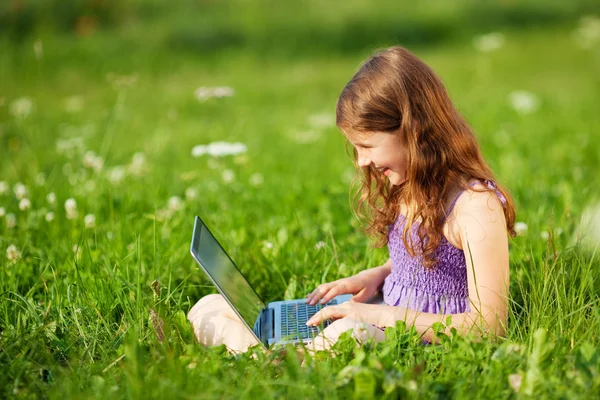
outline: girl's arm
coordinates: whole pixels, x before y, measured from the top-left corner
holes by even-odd
[[[444,332],[449,335],[452,327],[456,328],[461,335],[472,333],[477,336],[487,332],[502,336],[505,335],[508,310],[507,305],[509,277],[508,244],[505,221],[502,206],[496,196],[487,192],[468,192],[460,197],[456,207],[456,221],[459,225],[461,242],[466,259],[469,297],[472,311],[452,315],[452,323]],[[326,307],[309,320],[309,325],[314,325],[325,319],[348,317],[383,327],[392,326],[399,320],[405,321],[408,326],[414,325],[423,338],[431,343],[437,341],[430,326],[436,322],[446,323],[447,315],[420,312],[400,307],[364,304],[352,302],[346,302],[338,306]]]
[[[450,334],[449,329],[454,326],[463,336],[471,332],[477,336],[487,332],[501,336],[505,335],[508,315],[509,273],[509,260],[506,224],[502,204],[493,193],[467,191],[459,200],[456,206],[456,222],[459,226],[460,238],[466,261],[469,297],[471,308],[470,312],[452,315],[452,324],[445,333]],[[423,338],[429,341],[434,341],[433,332],[430,328],[433,323],[438,322],[445,323],[447,315],[425,313],[397,307],[393,307],[383,314],[382,326],[393,326],[396,320],[404,320],[408,326],[414,325],[419,333],[423,334]]]

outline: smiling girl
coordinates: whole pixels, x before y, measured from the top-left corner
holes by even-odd
[[[307,298],[308,304],[325,303],[340,294],[354,294],[352,300],[336,306],[325,307],[308,321],[307,325],[317,325],[328,318],[334,320],[311,344],[316,349],[330,348],[343,332],[350,330],[358,341],[386,339],[383,330],[401,320],[416,328],[425,342],[435,342],[432,324],[446,321],[447,315],[453,315],[452,324],[461,335],[504,335],[506,330],[509,275],[508,234],[514,235],[515,210],[510,196],[495,180],[483,158],[472,130],[456,110],[439,78],[428,66],[405,48],[393,47],[377,53],[367,60],[342,91],[336,107],[336,124],[354,149],[355,162],[362,180],[356,204],[357,215],[365,224],[366,233],[375,237],[379,246],[387,245],[390,257],[383,265],[363,271],[354,276],[319,285]],[[231,330],[219,325],[218,334],[195,325],[199,341],[207,345],[225,343],[230,349],[242,351],[256,342],[246,330],[235,329],[236,316],[219,295],[202,299],[189,313],[192,323],[208,310]],[[373,301],[378,293],[382,293],[382,302]]]

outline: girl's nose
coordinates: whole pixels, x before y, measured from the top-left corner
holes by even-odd
[[[364,156],[359,153],[358,156],[358,163],[359,167],[366,167],[370,165],[371,164],[371,160]]]

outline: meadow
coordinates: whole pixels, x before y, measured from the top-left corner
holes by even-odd
[[[561,2],[491,3],[485,7],[466,0],[430,8],[385,2],[375,11],[354,0],[327,10],[317,1],[301,1],[302,11],[287,3],[185,2],[171,8],[156,0],[147,2],[122,2],[137,12],[114,11],[115,24],[102,25],[102,19],[76,19],[75,29],[59,29],[45,18],[0,30],[0,398],[499,398],[591,398],[600,393],[600,250],[600,149],[598,110],[600,102],[600,9],[591,2],[574,2],[570,8]],[[315,286],[385,262],[387,249],[374,249],[351,213],[350,190],[355,172],[347,146],[335,125],[334,105],[342,88],[370,52],[387,45],[405,45],[434,69],[443,80],[458,109],[475,130],[486,160],[515,199],[519,235],[510,241],[511,273],[509,328],[505,339],[476,341],[442,333],[438,346],[423,346],[415,330],[400,323],[386,331],[389,341],[357,347],[349,337],[335,345],[334,354],[301,355],[292,347],[230,355],[224,347],[204,348],[196,343],[186,313],[199,298],[215,291],[188,253],[195,214],[201,216],[265,301],[305,297]]]

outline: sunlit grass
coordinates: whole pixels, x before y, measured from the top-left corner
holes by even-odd
[[[54,37],[42,40],[45,54],[38,58],[31,43],[4,47],[0,71],[0,182],[0,278],[0,389],[5,396],[94,397],[346,397],[379,395],[417,397],[508,397],[519,388],[525,394],[549,397],[589,397],[600,389],[598,252],[592,246],[580,244],[581,216],[597,203],[600,157],[598,131],[598,48],[585,49],[575,45],[571,27],[537,32],[506,32],[503,47],[488,53],[477,52],[471,40],[450,42],[443,46],[412,49],[441,75],[457,105],[478,134],[483,151],[499,179],[514,195],[519,220],[528,230],[511,242],[511,312],[506,342],[475,342],[455,336],[444,338],[440,346],[422,347],[417,334],[401,326],[387,331],[390,341],[357,349],[348,338],[336,346],[337,357],[322,354],[302,360],[293,348],[230,357],[222,348],[206,349],[196,345],[185,313],[202,296],[214,291],[188,254],[194,215],[202,216],[266,301],[303,296],[321,282],[346,276],[385,261],[385,250],[373,250],[355,225],[349,206],[348,184],[353,170],[341,136],[331,124],[336,96],[366,54],[309,57],[292,61],[279,57],[262,59],[249,52],[231,52],[204,58],[173,50],[150,56],[146,49],[105,60],[115,47],[108,35],[78,40]],[[248,151],[229,156],[193,156],[192,148],[217,141],[244,143]],[[198,87],[233,87],[235,95],[199,102],[194,93]],[[521,112],[510,100],[519,90],[537,99],[532,112]]]

